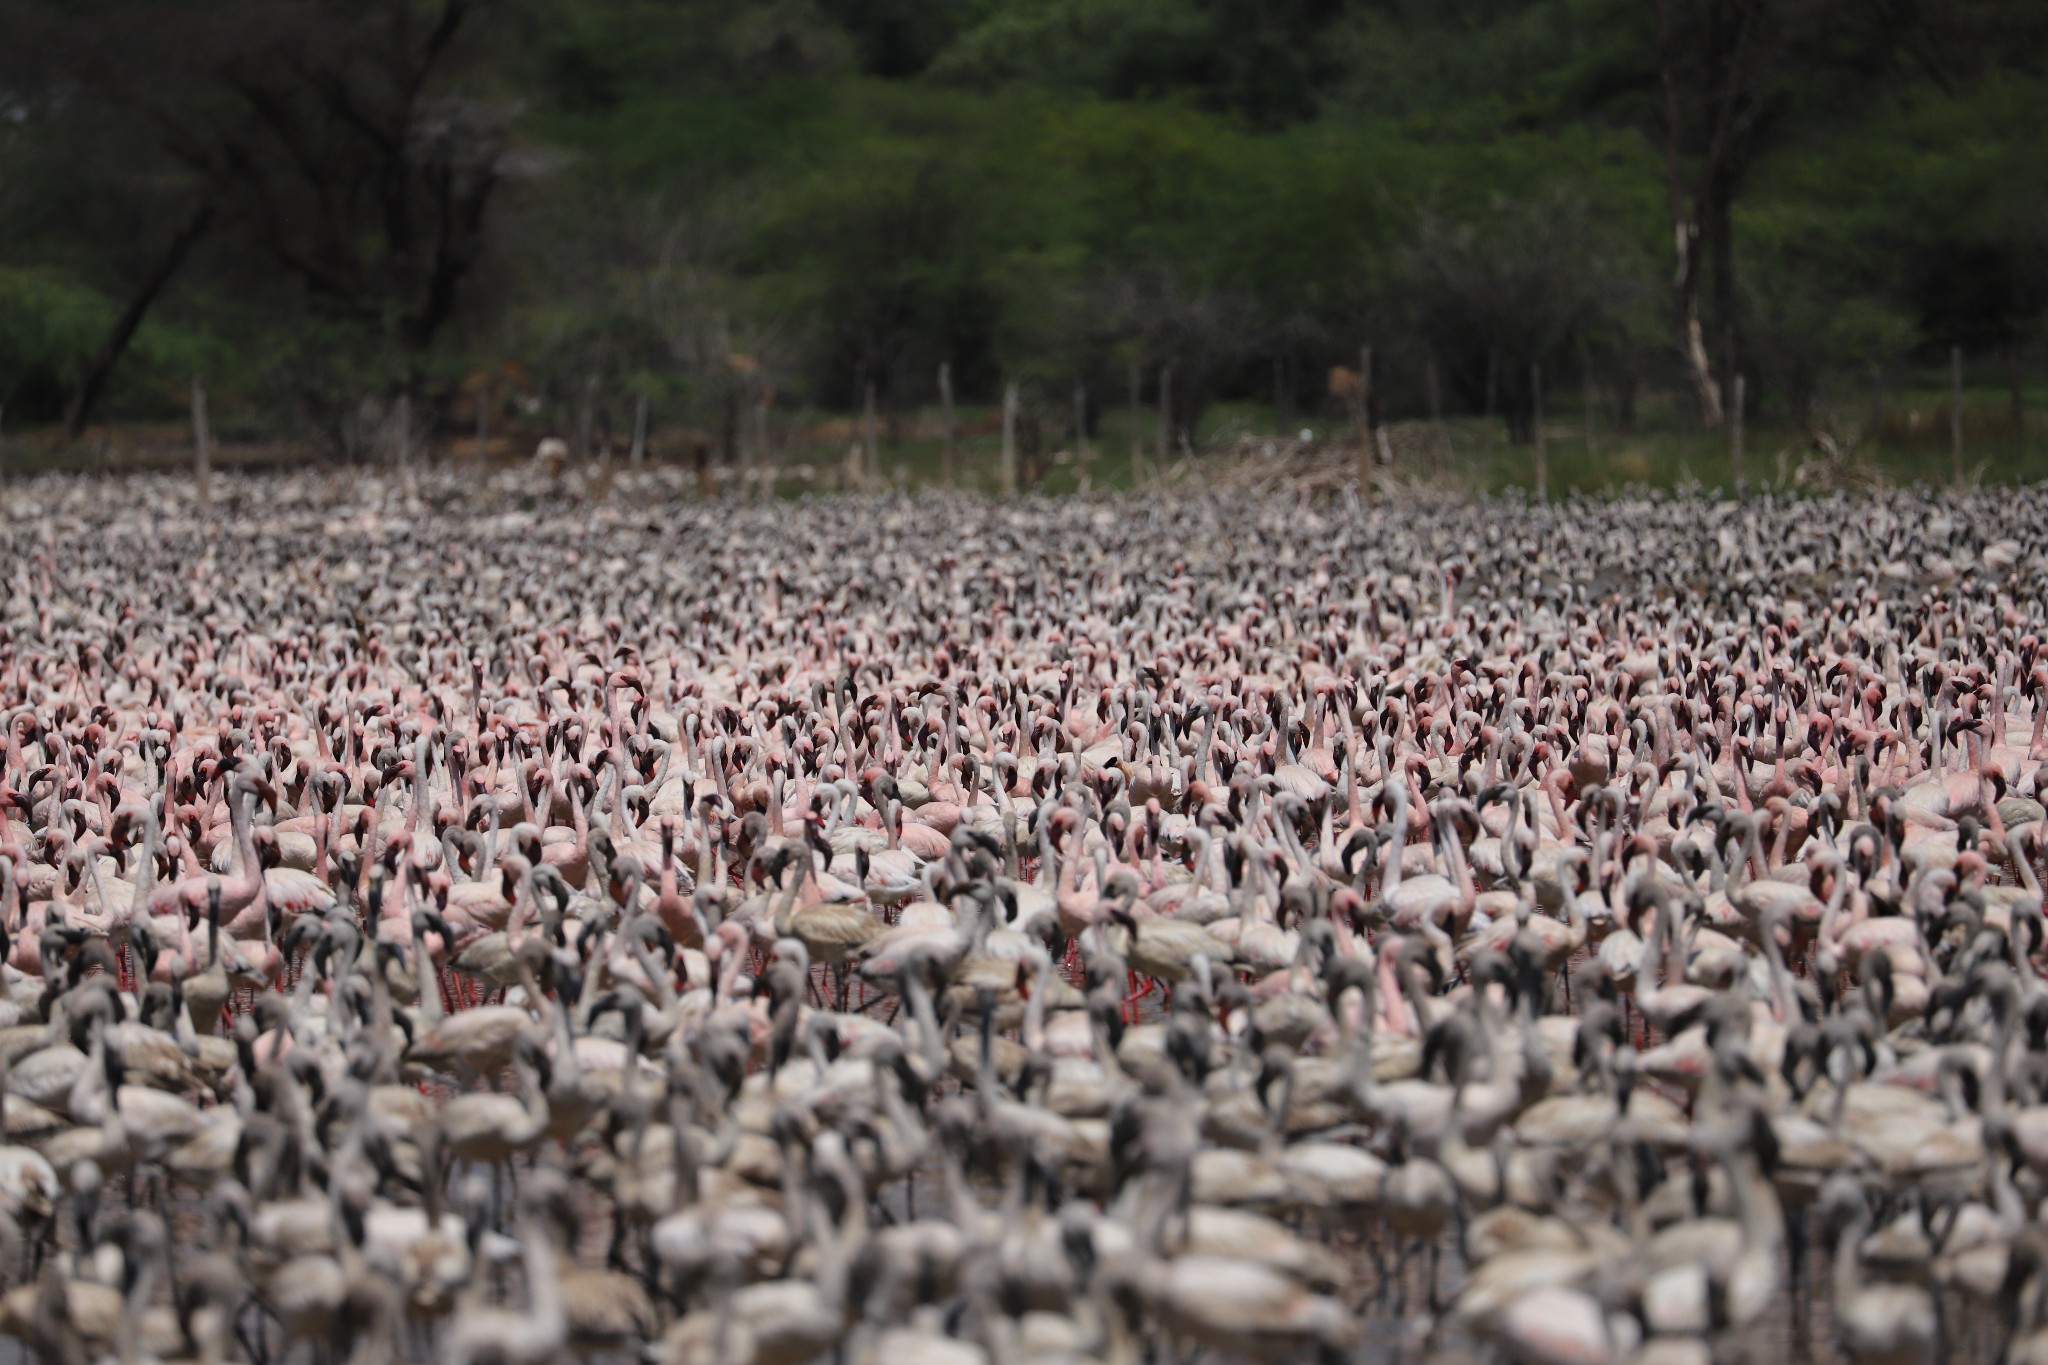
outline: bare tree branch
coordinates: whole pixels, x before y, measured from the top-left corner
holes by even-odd
[[[118,362],[152,306],[212,224],[215,210],[212,201],[203,202],[172,238],[117,319],[91,359],[67,407],[64,422],[66,435],[74,440],[83,433],[92,410]]]

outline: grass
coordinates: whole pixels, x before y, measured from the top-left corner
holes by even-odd
[[[1680,394],[1646,395],[1634,430],[1622,431],[1608,414],[1596,412],[1589,440],[1583,410],[1553,413],[1546,424],[1546,453],[1553,496],[1629,487],[1730,489],[1735,484],[1727,434],[1698,431]],[[1953,470],[1946,389],[1921,386],[1896,389],[1877,413],[1867,397],[1817,405],[1816,422],[1873,482],[1948,484]],[[1416,418],[1390,424],[1397,477],[1424,477],[1443,486],[1495,493],[1534,486],[1534,446],[1509,439],[1504,421],[1459,415],[1438,423]],[[1020,458],[1038,473],[1035,489],[1053,495],[1144,486],[1157,464],[1157,413],[1142,409],[1136,423],[1141,454],[1134,470],[1131,413],[1119,404],[1099,413],[1086,465],[1076,458],[1068,413],[1043,414],[1038,455]],[[1965,394],[1964,481],[1997,485],[2048,479],[2048,391],[2022,395],[2032,420],[2015,427],[2007,390],[1980,390]],[[1222,403],[1206,408],[1189,439],[1197,462],[1233,459],[1255,462],[1286,446],[1305,428],[1327,461],[1349,462],[1356,438],[1348,421],[1325,411],[1291,414],[1285,435],[1270,404]],[[52,431],[16,433],[0,449],[5,472],[179,467],[190,456],[175,426],[95,432],[86,443],[65,444]],[[945,460],[934,414],[918,412],[903,419],[899,440],[883,440],[870,486],[930,486],[945,482]],[[792,490],[837,488],[845,483],[849,423],[840,421],[821,437],[822,425],[782,434],[776,460]],[[1793,484],[1802,462],[1821,458],[1813,434],[1782,421],[1764,421],[1746,432],[1745,482],[1752,488]],[[970,490],[997,492],[1002,472],[998,413],[987,407],[959,408],[954,483]],[[315,457],[304,446],[229,440],[216,444],[215,465],[288,463]],[[467,456],[467,438],[454,434],[447,448]],[[1169,460],[1182,465],[1189,453],[1176,448]]]
[[[1589,444],[1580,425],[1549,430],[1547,457],[1551,492],[1591,492],[1627,485],[1670,488],[1692,485],[1725,490],[1736,484],[1733,458],[1726,433],[1662,430],[1599,434]],[[1511,444],[1487,424],[1469,421],[1450,424],[1459,464],[1476,487],[1492,491],[1534,486],[1534,450],[1529,444]],[[1751,488],[1784,486],[1795,482],[1802,463],[1824,458],[1810,433],[1790,427],[1769,426],[1746,433],[1742,481]],[[2048,438],[1965,439],[1964,479],[1972,483],[2014,483],[2048,479]],[[1953,481],[1953,458],[1946,445],[1857,441],[1852,459],[1883,482],[1943,484]]]
[[[1603,426],[1597,419],[1590,443],[1582,420],[1546,423],[1546,455],[1552,494],[1592,493],[1624,486],[1734,488],[1734,468],[1727,435],[1643,422],[1631,433]],[[1504,423],[1475,416],[1394,424],[1397,473],[1423,472],[1481,493],[1534,488],[1534,447],[1508,438]],[[1830,433],[1876,479],[1895,484],[1951,482],[1953,466],[1944,415],[1938,429],[1923,437],[1886,429],[1871,440],[1852,428]],[[1965,433],[1964,470],[1966,482],[2000,484],[2048,480],[2048,431],[1991,430]],[[1768,424],[1745,432],[1744,481],[1751,489],[1793,482],[1803,462],[1823,458],[1811,434],[1788,425]],[[1270,408],[1226,404],[1204,414],[1195,444],[1201,460],[1245,442],[1255,460],[1263,436],[1284,445]],[[1097,490],[1134,487],[1128,418],[1107,413],[1091,439],[1090,485]],[[942,483],[942,449],[939,440],[907,438],[880,450],[881,482],[919,485]],[[994,492],[1000,477],[1000,437],[974,435],[958,442],[959,485]],[[1069,439],[1046,458],[1039,490],[1051,494],[1073,493],[1080,486],[1081,467],[1071,456]],[[1332,458],[1347,459],[1353,437],[1348,423],[1307,422],[1318,439],[1337,443]],[[844,452],[801,448],[786,453],[790,461],[838,468]],[[1144,470],[1156,466],[1156,430],[1143,431]],[[2048,428],[2048,407],[2032,425]]]

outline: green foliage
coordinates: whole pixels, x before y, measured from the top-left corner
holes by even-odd
[[[0,266],[0,404],[14,419],[49,420],[57,416],[117,313],[115,302],[59,270]],[[115,398],[116,409],[135,417],[178,411],[189,376],[221,361],[224,350],[200,332],[157,322],[143,325],[131,349],[131,364],[122,372]]]
[[[654,394],[669,419],[715,429],[767,393],[786,409],[855,408],[872,383],[886,410],[930,401],[936,365],[950,361],[962,402],[993,402],[1006,378],[1022,379],[1058,429],[1083,383],[1099,413],[1122,404],[1129,366],[1173,367],[1177,420],[1192,430],[1214,401],[1325,404],[1324,375],[1373,345],[1375,403],[1392,415],[1422,411],[1428,372],[1453,413],[1492,408],[1524,430],[1532,364],[1553,388],[1679,389],[1657,7],[1621,0],[526,0],[478,8],[421,99],[421,136],[470,120],[476,147],[504,157],[473,262],[460,263],[451,307],[394,355],[390,300],[349,312],[284,247],[316,248],[376,283],[412,261],[417,244],[382,242],[372,176],[323,181],[342,226],[326,239],[311,196],[290,202],[282,244],[245,186],[158,305],[109,397],[114,413],[145,411],[195,362],[213,367],[215,391],[270,402],[281,419],[335,428],[359,392],[408,383],[430,403],[478,367],[522,363],[562,414],[588,381]],[[1732,165],[1732,317],[1720,318],[1755,401],[1805,421],[1827,392],[1883,366],[1939,360],[1949,344],[2039,360],[2048,296],[2048,79],[2028,67],[2036,22],[1988,0],[1900,0],[1881,21],[1845,0],[1766,0]],[[89,42],[67,64],[0,56],[0,392],[11,410],[54,415],[172,224],[224,174],[158,130],[212,128],[215,150],[253,147],[275,186],[291,187],[288,152],[252,124],[227,53],[270,52],[261,23],[311,35],[383,31],[333,0],[213,1],[130,58],[165,57],[144,101],[67,99],[65,81],[97,81]],[[1713,113],[1711,52],[1739,7],[1722,0],[1666,0],[1679,51],[1680,178],[1690,184]],[[0,25],[33,37],[185,12],[148,0],[85,11],[51,0],[0,0]],[[294,115],[327,146],[353,146],[305,91]],[[434,7],[373,0],[419,19]]]
[[[1324,33],[1341,6],[1331,0],[1014,0],[988,7],[987,15],[932,63],[933,76],[963,84],[1018,83],[1089,92],[1109,98],[1190,100],[1204,107],[1236,113],[1256,125],[1274,126],[1314,115],[1320,89],[1338,70]]]
[[[50,271],[27,269],[0,269],[0,373],[10,376],[5,395],[7,409],[18,413],[39,411],[45,416],[61,407],[64,394],[75,384],[113,316],[113,307],[97,293]]]

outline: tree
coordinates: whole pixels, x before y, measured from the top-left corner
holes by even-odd
[[[1249,302],[1236,292],[1213,288],[1193,288],[1168,269],[1134,271],[1105,279],[1098,292],[1101,310],[1128,339],[1124,348],[1156,382],[1160,367],[1172,366],[1169,427],[1176,434],[1192,430],[1203,410],[1216,398],[1219,379],[1246,359],[1259,342]]]
[[[1758,0],[1738,0],[1732,5],[1709,3],[1705,8],[1711,21],[1704,26],[1711,39],[1704,47],[1690,49],[1703,54],[1707,85],[1707,135],[1698,157],[1701,164],[1697,180],[1689,187],[1683,165],[1690,133],[1680,95],[1681,45],[1672,18],[1673,0],[1658,0],[1658,67],[1662,98],[1666,187],[1677,261],[1674,279],[1679,325],[1679,344],[1695,394],[1702,426],[1718,429],[1724,421],[1723,396],[1703,331],[1699,306],[1703,228],[1712,232],[1716,263],[1726,263],[1732,249],[1729,214],[1735,181],[1732,148],[1737,109],[1745,90],[1743,70],[1754,30]],[[1730,8],[1738,13],[1732,26],[1725,18]]]
[[[444,88],[465,32],[485,0],[440,0],[430,8],[413,0],[304,0],[291,6],[246,6],[243,27],[212,56],[209,73],[218,97],[177,122],[169,134],[176,154],[227,187],[275,260],[298,281],[321,312],[375,333],[410,356],[426,351],[455,310],[458,291],[481,257],[487,211],[504,178],[508,125],[507,106]]]
[[[985,165],[965,164],[945,148],[882,140],[844,150],[841,161],[826,172],[809,171],[795,178],[766,210],[742,266],[759,280],[767,308],[782,316],[807,316],[818,395],[842,407],[858,406],[869,383],[884,403],[926,392],[940,360],[992,379],[987,370],[993,235],[987,224],[996,200],[995,186],[976,181]]]
[[[213,202],[202,199],[159,251],[89,361],[66,408],[64,427],[66,435],[74,440],[83,434],[91,413],[113,373],[114,367],[128,348],[148,312],[210,228],[216,212]]]
[[[221,226],[232,228],[238,245],[255,245],[304,290],[318,315],[417,362],[455,311],[459,288],[480,260],[486,215],[503,177],[507,124],[503,106],[459,92],[452,80],[464,38],[488,0],[248,0],[200,8],[165,0],[81,7],[29,0],[11,7],[22,40],[15,50],[49,98],[39,107],[53,148],[70,138],[120,143],[123,155],[92,163],[109,199],[150,204],[153,211],[118,285],[125,300],[81,374],[66,406],[66,426],[80,432],[131,340],[201,241]]]
[[[80,435],[148,315],[216,221],[212,187],[169,161],[154,134],[159,126],[147,94],[124,68],[139,51],[129,35],[93,21],[95,16],[39,4],[6,6],[0,24],[11,33],[7,59],[0,61],[0,88],[12,92],[10,112],[19,125],[33,131],[8,171],[33,189],[6,215],[8,235],[38,246],[44,262],[63,262],[73,276],[110,300],[97,342],[67,367],[64,428],[73,439]]]
[[[1448,379],[1469,406],[1477,406],[1487,393],[1505,400],[1510,432],[1520,440],[1530,432],[1534,398],[1527,383],[1533,363],[1556,375],[1577,363],[1587,347],[1636,334],[1648,265],[1636,244],[1605,221],[1585,195],[1569,187],[1533,199],[1498,197],[1477,211],[1453,215],[1431,208],[1419,212],[1395,260],[1391,289],[1407,324],[1447,366]]]
[[[1295,393],[1369,341],[1389,407],[1419,407],[1430,368],[1455,405],[1492,404],[1523,428],[1529,362],[1566,386],[1584,357],[1606,374],[1677,384],[1710,423],[1737,369],[1757,395],[1801,411],[1851,371],[1860,397],[1873,352],[1931,359],[1958,343],[2024,377],[2048,311],[2037,138],[2048,95],[2048,7],[1978,0],[962,0],[935,14],[898,0],[0,0],[0,397],[26,421],[179,403],[195,367],[243,421],[264,406],[327,431],[367,393],[405,385],[422,413],[449,372],[517,360],[576,408],[592,377],[657,395],[663,420],[733,428],[769,382],[796,401],[855,409],[872,383],[885,413],[928,399],[941,361],[966,401],[991,398],[1012,378],[1066,410],[1075,383],[1122,395],[1130,362],[1172,363],[1177,418],[1211,400]]]
[[[1270,128],[1314,117],[1324,85],[1340,70],[1326,33],[1343,8],[1339,0],[1013,0],[988,7],[986,17],[932,63],[933,72],[956,81],[1016,80],[1087,89],[1114,98],[1191,95],[1204,107],[1237,115],[1256,126]]]
[[[1858,0],[1656,0],[1657,138],[1662,150],[1668,213],[1677,262],[1673,278],[1680,347],[1703,426],[1718,427],[1723,419],[1723,393],[1739,366],[1740,296],[1736,275],[1736,205],[1766,155],[1796,134],[1807,138],[1834,130],[1906,84],[1902,64],[1929,30],[1930,17],[1943,7],[1935,0],[1907,0],[1877,5]],[[1712,314],[1703,318],[1699,299],[1703,275],[1712,281]]]

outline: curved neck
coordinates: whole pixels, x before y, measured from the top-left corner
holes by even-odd
[[[1384,868],[1380,893],[1382,898],[1390,896],[1400,883],[1408,830],[1408,805],[1405,787],[1405,774],[1390,774],[1386,781],[1397,784],[1390,788],[1391,815],[1393,826],[1389,852]]]

